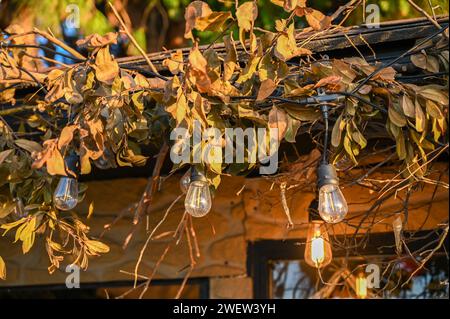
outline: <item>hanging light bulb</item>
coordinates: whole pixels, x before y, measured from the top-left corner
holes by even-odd
[[[318,168],[319,205],[318,210],[321,217],[326,223],[338,223],[344,219],[348,211],[348,207],[345,198],[340,190],[336,170],[331,164],[320,164]]]
[[[184,194],[188,192],[189,186],[191,182],[191,169],[187,170],[185,174],[184,174],[180,180],[180,188],[181,190]]]
[[[312,220],[309,225],[307,236],[307,240],[304,255],[306,263],[313,267],[318,268],[322,268],[326,266],[330,263],[332,258],[331,245],[330,245],[328,233],[325,228],[323,221],[317,220]]]
[[[188,190],[186,195],[185,202],[185,209],[191,216],[196,217],[203,217],[210,211],[212,204],[211,196],[209,188],[209,184],[205,177],[203,173],[200,172],[193,167],[191,170],[190,182]]]
[[[77,205],[78,201],[78,182],[76,178],[67,176],[62,176],[59,181],[53,195],[53,201],[56,207],[61,210],[65,211],[73,209]],[[67,169],[76,174],[78,171],[77,165],[78,163],[78,158],[74,152],[67,157],[65,159]]]
[[[366,298],[368,294],[367,289],[367,279],[364,274],[364,273],[361,272],[356,279],[355,288],[357,298],[361,299],[365,299]]]

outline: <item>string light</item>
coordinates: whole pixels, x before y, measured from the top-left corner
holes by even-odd
[[[328,233],[325,226],[326,226],[324,222],[316,217],[315,216],[312,211],[317,207],[317,201],[315,200],[310,204],[309,220],[309,224],[308,229],[305,249],[304,256],[306,263],[311,266],[317,268],[322,268],[326,266],[331,262],[332,258],[332,253]]]
[[[68,176],[62,176],[59,181],[53,195],[53,200],[55,207],[61,210],[66,211],[73,209],[77,205],[78,201],[78,182],[76,178]],[[78,157],[75,153],[71,153],[70,155],[65,158],[66,169],[75,174],[79,173],[78,172]]]
[[[365,275],[362,272],[357,276],[355,286],[356,294],[357,298],[362,299],[368,298],[367,297],[368,294],[367,289],[367,279]]]
[[[206,178],[203,173],[192,167],[191,169],[190,182],[188,190],[186,195],[185,202],[185,208],[187,213],[194,217],[202,217],[206,215],[210,210],[212,205],[211,192],[210,194],[209,184]]]
[[[322,161],[318,168],[317,175],[318,175],[319,203],[318,210],[322,219],[328,223],[338,223],[344,219],[348,211],[347,203],[339,187],[339,183],[336,171],[333,165],[329,164],[327,158],[328,136],[328,105],[322,105],[321,108],[325,125],[324,149],[322,155]]]
[[[321,164],[318,169],[319,204],[318,209],[321,218],[328,223],[338,223],[344,219],[348,211],[348,207],[345,198],[340,190],[336,170],[331,164]]]

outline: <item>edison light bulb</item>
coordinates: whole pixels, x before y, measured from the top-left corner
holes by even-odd
[[[194,167],[191,168],[190,182],[188,190],[186,195],[185,202],[185,209],[191,216],[196,217],[202,217],[206,215],[210,210],[212,205],[211,195],[208,182],[203,173],[200,172]]]
[[[61,210],[65,211],[73,209],[77,205],[78,199],[78,182],[75,178],[69,177],[61,177],[56,188],[53,196],[53,200],[56,207]]]
[[[307,236],[307,240],[305,250],[305,260],[309,265],[313,267],[320,268],[324,267],[330,263],[332,258],[332,253],[327,231],[324,227],[324,222],[315,220],[310,223]]]
[[[180,188],[183,193],[187,193],[189,186],[191,182],[191,175],[190,168],[182,177],[180,180]]]
[[[210,211],[212,204],[211,196],[208,182],[202,181],[193,181],[190,185],[186,196],[185,205],[186,210],[191,216],[196,217],[202,217],[206,215]]]
[[[328,184],[321,187],[319,191],[319,206],[318,208],[320,216],[328,223],[338,223],[344,219],[348,211],[348,207],[345,199],[338,185]]]
[[[356,278],[356,282],[355,287],[357,298],[361,299],[365,299],[367,296],[367,279],[364,275],[363,273],[360,273],[358,277]]]
[[[328,223],[338,223],[344,219],[348,211],[348,207],[345,199],[339,187],[336,171],[332,165],[327,164],[323,164],[318,167],[319,197],[318,210],[322,219]]]

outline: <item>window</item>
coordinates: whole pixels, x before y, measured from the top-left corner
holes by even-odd
[[[379,284],[368,290],[370,298],[449,298],[448,281],[448,256],[444,248],[433,255],[424,268],[418,269],[419,265],[405,253],[400,260],[393,250],[393,234],[371,234],[369,242],[364,251],[345,257],[345,251],[333,251],[333,262],[319,272],[310,266],[303,260],[304,248],[301,244],[305,240],[288,240],[284,241],[270,240],[257,241],[249,245],[249,273],[253,277],[255,298],[292,299],[321,298],[356,298],[356,278],[363,272],[368,279],[370,274],[376,275],[370,267],[366,273],[366,266],[370,264],[379,269]],[[418,240],[407,244],[412,252],[424,246],[424,240]],[[410,276],[411,280],[406,285],[402,285]],[[414,236],[421,239],[421,233]]]

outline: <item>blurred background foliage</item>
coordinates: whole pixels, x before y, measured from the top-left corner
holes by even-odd
[[[5,28],[11,24],[19,24],[25,31],[35,27],[42,29],[50,29],[56,36],[64,38],[67,43],[72,44],[79,38],[95,33],[102,35],[110,31],[118,30],[118,23],[108,6],[108,2],[103,0],[2,0],[0,4],[0,27]],[[173,48],[189,46],[190,42],[183,38],[184,28],[184,9],[192,1],[184,0],[110,0],[117,9],[141,46],[149,52],[159,51],[165,48]],[[422,16],[405,0],[365,0],[366,4],[378,4],[381,11],[381,21],[411,18]],[[280,7],[275,5],[269,0],[258,0],[259,13],[256,26],[269,30],[274,30],[274,21],[278,18],[285,18],[289,15]],[[448,14],[449,0],[414,0],[414,2],[431,14]],[[311,7],[319,10],[326,14],[331,14],[341,5],[346,4],[348,0],[311,0],[306,3]],[[235,11],[235,0],[214,0],[207,1],[213,11]],[[119,46],[113,50],[116,55],[136,55],[137,51],[124,37]],[[73,12],[74,4],[79,12],[79,28],[68,28],[64,22]],[[358,8],[343,25],[356,25],[363,22],[363,8]],[[207,43],[217,38],[217,34],[205,32],[196,35],[202,43]],[[296,21],[298,29],[304,27],[304,21],[300,18]],[[245,2],[241,0],[239,4]]]

